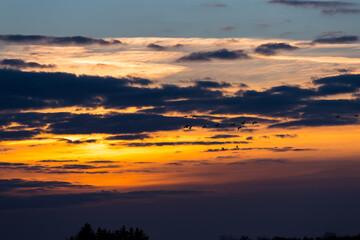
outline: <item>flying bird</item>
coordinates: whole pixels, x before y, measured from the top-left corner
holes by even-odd
[[[251,124],[253,125],[259,123],[255,121]]]
[[[219,127],[219,123],[218,123],[214,125],[216,126],[214,127]]]
[[[359,117],[359,115],[357,114],[355,114],[354,117]]]
[[[203,126],[202,127],[202,128],[206,128],[208,126],[205,125]]]
[[[230,125],[235,126],[235,123],[231,123]]]
[[[191,125],[187,125],[183,126],[183,128],[189,128],[190,126]]]
[[[240,130],[242,127],[240,126],[236,129]]]
[[[240,124],[244,125],[246,122],[247,121],[244,121]]]
[[[339,114],[337,117],[336,115],[336,118],[340,118]]]

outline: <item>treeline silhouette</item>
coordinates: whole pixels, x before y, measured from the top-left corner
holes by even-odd
[[[259,237],[255,239],[254,240],[360,240],[360,234],[352,236],[344,235],[346,236],[337,236],[337,234],[333,232],[326,232],[323,236],[319,237],[305,237],[301,238],[289,237],[290,238],[282,237],[275,237],[271,238],[263,237]],[[224,235],[220,237],[220,240],[253,240],[247,236],[236,237],[229,235]]]
[[[68,240],[149,240],[149,237],[145,234],[143,230],[136,228],[135,229],[131,227],[127,230],[125,226],[124,226],[119,230],[112,231],[105,229],[103,229],[99,227],[96,232],[94,231],[89,223],[85,223],[85,224],[75,236],[71,236]]]

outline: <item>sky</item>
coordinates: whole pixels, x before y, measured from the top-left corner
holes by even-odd
[[[360,3],[354,1],[257,0],[227,1],[94,1],[15,1],[1,0],[0,8],[0,238],[8,240],[33,239],[63,240],[76,233],[86,221],[94,226],[115,229],[123,225],[140,227],[154,240],[217,239],[223,234],[237,236],[317,236],[329,231],[345,234],[358,234],[360,175],[360,67],[360,31],[357,25],[360,17]]]

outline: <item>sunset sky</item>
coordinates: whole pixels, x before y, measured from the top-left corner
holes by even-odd
[[[122,225],[141,227],[154,240],[217,239],[223,234],[258,236],[314,236],[329,231],[345,234],[357,234],[360,196],[360,45],[360,4],[357,0],[337,1],[275,0],[183,1],[174,2],[162,0],[145,1],[87,0],[74,1],[32,0],[0,0],[0,239],[63,240],[73,234],[86,222],[102,227],[114,229]]]

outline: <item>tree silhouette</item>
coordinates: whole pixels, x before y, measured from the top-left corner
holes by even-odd
[[[149,240],[149,238],[144,232],[144,231],[138,228],[134,229],[132,226],[128,231],[125,226],[122,226],[120,230],[111,231],[106,229],[103,229],[99,227],[95,234],[90,224],[89,223],[85,223],[85,224],[75,236],[71,236],[68,240]]]

